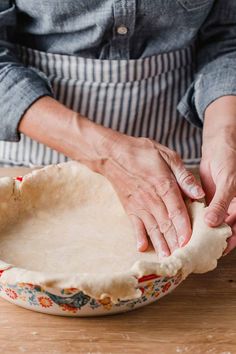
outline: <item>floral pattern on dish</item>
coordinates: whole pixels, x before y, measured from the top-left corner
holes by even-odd
[[[14,303],[20,305],[19,301],[26,303],[29,307],[38,311],[42,310],[49,313],[51,309],[56,310],[57,314],[79,315],[82,309],[84,310],[89,309],[96,315],[96,310],[100,308],[104,312],[113,311],[118,308],[125,311],[130,310],[143,305],[148,302],[152,302],[171,292],[182,280],[182,276],[180,272],[175,276],[170,278],[168,277],[162,277],[155,275],[144,276],[138,280],[139,288],[142,293],[141,297],[137,299],[127,300],[120,300],[114,304],[109,297],[97,300],[85,294],[77,288],[68,288],[60,290],[52,289],[46,289],[41,286],[28,283],[6,284],[0,281],[0,295]]]

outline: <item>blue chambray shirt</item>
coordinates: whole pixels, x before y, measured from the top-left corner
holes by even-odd
[[[178,109],[183,116],[197,126],[201,126],[204,116],[204,112],[207,106],[216,99],[224,95],[236,95],[236,0],[49,0],[0,0],[0,140],[18,141],[20,137],[17,128],[21,118],[31,104],[44,95],[53,95],[47,78],[40,71],[25,67],[17,56],[16,43],[47,52],[74,55],[90,58],[105,59],[137,59],[186,47],[196,40],[198,44],[197,61],[195,77],[184,96],[179,103]]]

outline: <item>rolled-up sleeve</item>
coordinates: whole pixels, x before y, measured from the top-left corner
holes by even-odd
[[[17,26],[16,15],[16,10],[14,4],[8,5],[4,1],[0,6],[0,140],[11,141],[20,141],[20,134],[18,130],[19,123],[24,114],[31,105],[38,99],[44,96],[54,96],[48,79],[43,73],[33,68],[24,66],[17,56],[17,49],[13,44],[8,41],[7,37],[8,30]]]
[[[196,69],[194,80],[181,100],[178,105],[179,112],[189,121],[199,127],[203,125],[204,116],[206,108],[214,101],[222,96],[231,95],[236,95],[236,1],[228,0],[216,0],[211,12],[199,32]]]

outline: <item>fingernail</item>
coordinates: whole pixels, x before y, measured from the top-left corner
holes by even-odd
[[[208,213],[210,214],[206,214],[205,219],[210,222],[214,224],[216,224],[219,220],[218,214],[217,216],[215,213]]]
[[[195,186],[191,188],[190,191],[193,196],[198,197],[199,197],[199,198],[204,196],[205,194],[202,189],[198,186]]]

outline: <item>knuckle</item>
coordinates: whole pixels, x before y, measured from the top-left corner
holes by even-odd
[[[173,187],[176,187],[176,182],[174,178],[170,177],[162,177],[157,179],[157,185],[156,189],[158,194],[162,197],[166,196],[166,194],[168,194]]]
[[[129,201],[132,199],[133,195],[132,193],[128,193],[126,196],[126,200]]]
[[[148,209],[149,210],[153,208],[154,202],[155,200],[155,203],[158,203],[158,197],[155,185],[148,183],[144,183],[137,186],[133,194],[133,198],[130,200],[135,201],[136,205],[137,204]]]
[[[161,233],[164,234],[168,233],[168,232],[172,227],[173,225],[171,220],[169,219],[168,219],[164,221],[159,223],[159,228]]]
[[[162,147],[159,151],[160,154],[167,164],[172,168],[172,167],[176,169],[176,168],[180,169],[183,165],[183,163],[178,153],[165,147],[164,148]]]
[[[220,201],[215,202],[213,207],[214,209],[215,210],[221,212],[225,212],[223,213],[227,212],[228,207],[226,201],[222,200],[218,200]]]
[[[180,206],[175,206],[175,209],[171,210],[169,213],[169,218],[172,220],[179,216],[179,215],[183,214],[184,210],[183,206],[178,205]]]
[[[149,214],[147,210],[146,209],[146,208],[140,206],[140,207],[137,208],[136,206],[134,213],[141,219],[142,219]]]
[[[153,233],[159,231],[159,227],[157,223],[150,225],[147,229],[147,234],[151,236]]]
[[[133,194],[129,193],[131,194],[127,194],[123,199],[122,197],[122,203],[125,209],[128,210],[132,210],[133,208],[132,209],[133,201]]]
[[[142,195],[147,197],[148,194],[151,195],[156,192],[156,189],[154,185],[150,183],[143,183],[139,185],[138,184],[136,191],[136,193],[142,194]]]
[[[179,175],[179,179],[181,184],[191,185],[195,183],[195,178],[192,174],[191,172],[187,171],[185,169],[181,171]]]

